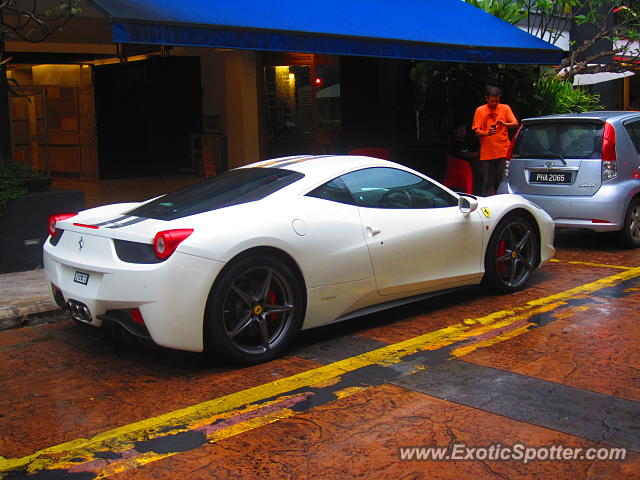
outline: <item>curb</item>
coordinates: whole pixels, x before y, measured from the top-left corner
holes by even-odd
[[[33,326],[62,321],[70,318],[69,313],[65,310],[60,309],[49,300],[41,300],[35,302],[28,306],[14,306],[0,307],[0,331],[15,329],[28,326]]]

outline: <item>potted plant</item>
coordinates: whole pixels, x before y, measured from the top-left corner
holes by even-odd
[[[84,208],[84,195],[83,191],[50,189],[52,178],[42,176],[27,165],[17,162],[10,162],[5,164],[0,164],[0,231],[4,234],[0,235],[0,273],[6,273],[32,269],[42,266],[42,246],[48,235],[47,224],[49,214],[78,211]]]
[[[0,166],[0,216],[9,201],[27,193],[45,191],[50,188],[52,181],[52,177],[43,177],[36,171],[29,166],[19,162],[10,162]]]

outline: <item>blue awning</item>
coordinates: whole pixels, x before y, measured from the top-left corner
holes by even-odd
[[[92,0],[111,18],[114,42],[214,47],[271,51],[300,52],[443,61],[518,64],[560,64],[562,53],[560,49],[460,0],[325,0],[313,2],[294,0],[103,0]]]

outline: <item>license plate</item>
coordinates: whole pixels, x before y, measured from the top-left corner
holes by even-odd
[[[87,273],[76,271],[74,277],[74,282],[79,283],[85,285],[87,285],[89,277],[89,274]]]
[[[563,172],[559,173],[555,172],[530,172],[530,176],[529,179],[530,183],[551,184],[571,184],[572,178],[572,174],[569,172]]]

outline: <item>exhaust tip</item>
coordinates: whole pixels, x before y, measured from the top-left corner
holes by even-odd
[[[67,307],[71,314],[74,319],[84,322],[91,323],[92,317],[90,310],[87,305],[81,302],[74,300],[69,300],[67,303]]]

